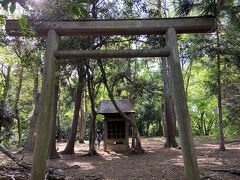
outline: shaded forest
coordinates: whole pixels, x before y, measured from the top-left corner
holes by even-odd
[[[99,150],[96,146],[97,129],[104,134],[104,116],[99,114],[98,106],[104,100],[110,100],[121,117],[129,123],[130,149],[128,154],[133,161],[138,161],[133,154],[141,154],[144,162],[150,157],[152,162],[157,157],[161,162],[161,157],[148,155],[153,151],[166,157],[168,153],[173,152],[173,156],[181,155],[182,145],[179,139],[179,118],[174,97],[173,79],[169,62],[167,58],[152,57],[136,58],[114,58],[110,59],[98,58],[87,59],[83,58],[67,59],[62,61],[56,60],[56,72],[51,97],[51,117],[44,117],[41,112],[45,109],[40,105],[49,102],[43,102],[41,95],[48,85],[48,79],[44,79],[46,60],[49,53],[45,53],[48,46],[61,50],[136,50],[161,48],[167,46],[164,34],[155,35],[101,36],[63,36],[59,42],[58,49],[54,39],[47,43],[46,37],[38,37],[34,29],[41,28],[43,21],[83,20],[136,19],[207,17],[216,17],[216,31],[205,33],[177,34],[177,39],[180,64],[190,121],[195,144],[201,177],[205,178],[220,179],[221,175],[205,175],[208,169],[234,174],[239,177],[240,170],[235,168],[239,165],[229,154],[236,155],[235,151],[239,145],[240,127],[240,106],[239,102],[240,90],[240,38],[240,0],[213,0],[209,1],[195,0],[114,0],[62,0],[56,1],[34,0],[1,0],[0,13],[0,143],[0,176],[7,177],[10,160],[23,169],[29,179],[32,154],[42,160],[42,150],[38,151],[34,150],[37,134],[43,135],[45,131],[50,131],[49,140],[49,147],[46,151],[48,157],[54,163],[64,162],[76,158],[81,162],[81,158],[77,154],[84,152],[83,159],[89,156],[90,160],[97,164],[102,162],[99,155],[105,158],[112,158],[104,152],[102,141]],[[200,150],[204,145],[212,150],[211,146],[225,160],[227,165],[234,165],[233,168],[223,167],[202,167],[200,155],[214,156],[214,153]],[[6,31],[6,20],[17,19],[23,37],[10,36]],[[122,99],[128,99],[134,107],[135,115],[134,120],[121,110],[116,102]],[[103,170],[103,174],[92,176],[86,175],[82,179],[109,179],[127,178],[119,174],[112,174],[108,177],[107,172]],[[54,169],[66,168],[66,167],[47,166],[47,173],[55,176],[68,179]],[[165,169],[161,169],[155,178],[160,179],[172,179],[167,174]],[[128,178],[137,179],[145,179],[151,177],[143,172],[143,177],[135,176]],[[184,169],[176,169],[183,174],[179,178],[184,179]],[[179,159],[179,163],[187,169],[185,162]],[[46,127],[40,120],[52,123]],[[76,168],[74,164],[70,162],[72,169]],[[29,27],[30,20],[35,26]],[[78,175],[69,179],[81,178]],[[24,154],[22,162],[20,154]],[[136,165],[136,169],[143,168]],[[35,159],[36,163],[42,161]],[[104,168],[109,168],[105,163]],[[5,156],[11,159],[5,160]]]

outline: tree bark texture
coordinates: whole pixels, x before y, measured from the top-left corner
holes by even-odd
[[[61,126],[60,123],[60,117],[61,111],[60,113],[61,109],[61,103],[60,99],[58,99],[58,103],[57,118],[57,142],[61,142],[62,140]],[[60,93],[60,87],[59,89],[59,95]]]
[[[2,93],[3,98],[0,102],[0,105],[3,109],[4,107],[7,99],[9,88],[10,90],[10,78],[11,70],[11,66],[8,66],[7,69],[7,75],[4,76],[5,80],[4,78],[4,82],[3,95]],[[1,144],[2,136],[2,129],[3,125],[0,120],[0,142]]]
[[[45,176],[46,165],[46,161],[48,156],[48,150],[51,125],[52,114],[53,104],[54,88],[55,84],[56,62],[55,58],[54,53],[58,48],[58,36],[54,30],[50,30],[48,33],[46,53],[45,60],[43,76],[41,96],[41,103],[39,116],[39,120],[37,126],[37,134],[35,143],[34,147],[33,158],[33,164],[31,174],[31,180],[43,180]]]
[[[79,114],[79,112],[81,108],[82,101],[85,82],[85,71],[83,66],[81,66],[81,67],[78,71],[78,76],[79,74],[77,88],[75,99],[75,103],[73,119],[72,123],[70,136],[69,136],[67,144],[62,154],[74,154],[74,147],[76,139],[78,126]]]
[[[166,58],[162,58],[162,69],[164,84],[164,98],[165,108],[164,108],[166,127],[166,141],[164,145],[164,147],[169,148],[173,147],[177,149],[178,145],[175,138],[176,132],[176,127],[175,125],[176,119],[174,111],[174,108],[172,96],[172,92],[170,86],[170,82],[169,84],[170,78],[169,73],[169,69]]]
[[[221,63],[220,54],[221,53],[217,52],[217,87],[218,99],[218,117],[219,133],[219,150],[223,151],[227,150],[225,149],[224,138],[223,126],[222,113],[222,99],[221,76]],[[216,37],[217,35],[217,46],[219,50],[220,48],[220,43],[219,30],[217,26]]]
[[[10,78],[11,70],[11,66],[8,66],[7,69],[7,74],[5,78],[4,83],[3,96],[2,94],[3,97],[2,102],[3,106],[6,101],[8,94],[8,92],[10,88]]]
[[[96,118],[97,112],[95,110],[95,98],[94,85],[92,79],[92,77],[90,73],[90,71],[87,67],[87,80],[88,90],[91,106],[91,111],[90,124],[89,141],[89,155],[96,155],[97,153],[95,148],[96,132]]]
[[[36,136],[36,128],[38,120],[39,113],[40,109],[40,95],[41,97],[40,93],[37,93],[35,96],[34,100],[35,104],[35,106],[33,114],[31,118],[30,119],[30,128],[28,136],[28,140],[25,150],[31,152],[32,152],[34,148],[34,144]]]
[[[39,80],[38,71],[38,67],[36,66],[33,73],[34,85],[33,91],[33,95],[34,109],[33,114],[31,118],[29,118],[30,120],[30,126],[29,130],[27,143],[24,150],[32,152],[34,148],[34,143],[36,132],[36,128],[35,128],[37,123],[37,119],[39,114],[40,108],[40,93],[38,91]]]
[[[85,97],[84,99],[85,93],[83,92],[82,98],[82,102],[81,107],[79,121],[79,143],[84,143],[85,133],[86,124],[85,115],[86,111],[85,106]]]
[[[19,76],[18,85],[16,91],[15,106],[14,104],[15,118],[17,119],[18,135],[18,147],[20,147],[22,143],[22,132],[21,121],[19,115],[19,106],[18,108],[19,103],[20,95],[22,87],[23,75],[23,67],[21,67]]]
[[[56,74],[55,87],[53,100],[53,104],[52,113],[51,128],[50,132],[51,132],[50,136],[49,147],[49,158],[51,159],[55,159],[60,157],[58,153],[57,154],[56,143],[56,122],[58,105],[59,91],[59,79],[57,75]]]
[[[200,178],[195,150],[193,140],[189,114],[186,97],[185,93],[184,88],[183,78],[180,65],[179,58],[177,42],[177,38],[175,29],[171,28],[170,27],[167,31],[166,35],[167,47],[171,48],[171,52],[169,57],[168,60],[170,68],[170,75],[172,79],[171,81],[173,90],[173,95],[176,115],[178,120],[178,124],[182,149],[183,158],[184,162],[184,167],[187,180],[188,179],[195,180],[199,180]]]

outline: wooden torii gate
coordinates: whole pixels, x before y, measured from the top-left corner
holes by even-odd
[[[33,165],[31,177],[34,180],[40,180],[44,179],[49,141],[51,121],[51,116],[53,105],[53,101],[56,67],[56,61],[63,59],[90,58],[120,58],[143,57],[167,57],[169,62],[170,70],[170,74],[172,78],[173,96],[178,123],[186,178],[190,180],[200,180],[199,173],[193,140],[189,114],[186,97],[184,90],[183,78],[180,66],[176,33],[208,33],[216,31],[216,19],[213,17],[191,17],[189,18],[141,19],[101,20],[77,20],[69,21],[28,23],[29,27],[33,27],[37,36],[47,36],[47,45],[44,68],[42,89],[41,94],[41,104],[37,134],[33,156]],[[108,51],[100,51],[66,50],[58,51],[59,40],[58,36],[90,36],[133,35],[145,35],[147,34],[166,34],[166,48],[146,50],[124,50],[118,51],[114,50]],[[6,30],[9,35],[14,36],[22,36],[21,30],[17,20],[6,20]]]

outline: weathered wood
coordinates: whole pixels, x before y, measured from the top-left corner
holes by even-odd
[[[193,140],[189,114],[186,97],[184,90],[183,76],[182,75],[180,63],[179,58],[177,42],[176,32],[173,28],[169,28],[166,34],[167,47],[171,48],[171,52],[168,61],[170,68],[170,75],[172,78],[171,82],[172,84],[173,96],[174,102],[174,106],[178,123],[179,130],[181,143],[182,151],[184,162],[184,166],[185,170],[186,178],[190,180],[199,180],[200,178],[197,161],[194,145]]]
[[[28,23],[28,26],[36,31],[36,36],[47,36],[47,32],[52,29],[56,31],[59,36],[66,36],[85,35],[83,36],[92,35],[128,35],[151,34],[164,34],[169,27],[173,27],[177,33],[201,33],[214,32],[216,28],[216,21],[215,17],[186,17],[182,18],[170,18],[148,19],[126,19],[104,20],[72,20],[68,21],[52,22],[40,22],[33,21]],[[6,20],[6,30],[9,35],[14,36],[22,36],[24,35],[21,31],[19,24],[17,20]]]
[[[40,106],[39,120],[37,126],[37,134],[35,143],[34,147],[33,160],[33,166],[31,174],[31,179],[38,180],[43,180],[45,175],[46,163],[48,152],[49,141],[50,133],[51,119],[53,106],[53,102],[52,100],[54,95],[55,79],[55,75],[56,69],[54,51],[57,50],[58,46],[58,37],[55,31],[54,30],[50,30],[48,34],[45,61],[43,77],[42,86]]]
[[[166,48],[161,48],[163,49],[155,49],[131,50],[86,50],[66,50],[56,51],[55,53],[55,57],[58,59],[73,59],[75,60],[77,58],[123,58],[142,57],[168,57],[170,53],[170,49]]]

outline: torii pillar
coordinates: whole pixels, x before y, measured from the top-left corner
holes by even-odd
[[[170,56],[168,57],[168,61],[170,68],[171,83],[173,88],[173,92],[174,106],[178,122],[179,132],[180,138],[183,157],[184,162],[184,166],[186,177],[189,180],[198,180],[200,179],[196,155],[193,142],[192,130],[190,123],[190,118],[187,103],[186,95],[184,89],[184,85],[179,58],[179,57],[176,32],[174,28],[169,28],[167,31],[166,35],[166,39],[167,47],[170,48]]]
[[[52,119],[54,92],[55,83],[56,65],[56,59],[54,53],[58,48],[58,42],[59,44],[58,36],[54,30],[49,30],[47,37],[47,46],[46,50],[43,77],[42,85],[41,98],[40,102],[41,104],[40,109],[37,126],[36,139],[34,145],[33,160],[32,165],[31,180],[41,180],[45,179],[45,173],[46,166],[46,162],[48,155],[48,149],[50,138],[50,131],[52,123],[51,124]]]

